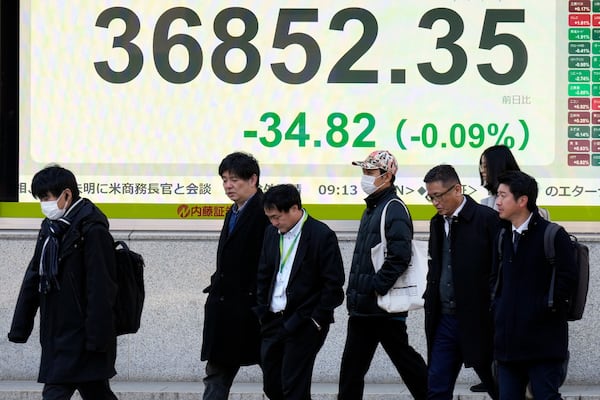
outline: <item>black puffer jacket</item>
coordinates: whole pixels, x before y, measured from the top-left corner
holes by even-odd
[[[107,218],[93,203],[83,198],[79,203],[73,205],[66,217],[71,221],[71,225],[62,238],[59,250],[58,280],[60,287],[46,294],[39,293],[39,266],[43,243],[48,234],[48,219],[43,221],[34,255],[25,273],[8,338],[13,342],[26,342],[31,334],[38,307],[40,311],[40,341],[42,350],[38,381],[45,383],[72,383],[107,379],[115,375],[116,341],[113,310],[116,294],[116,263],[113,247],[113,239],[109,232]]]
[[[394,186],[382,191],[371,195],[365,199],[367,207],[362,216],[354,250],[347,290],[347,306],[350,316],[395,316],[406,315],[406,313],[390,314],[378,307],[376,294],[385,294],[393,285],[399,276],[407,269],[411,256],[411,242],[413,235],[413,229],[412,222],[403,205],[397,202],[392,202],[388,207],[386,213],[385,228],[388,252],[385,263],[376,274],[371,259],[371,248],[380,243],[380,223],[382,211],[385,205],[391,200],[398,197]]]

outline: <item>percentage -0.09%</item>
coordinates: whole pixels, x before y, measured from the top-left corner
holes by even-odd
[[[491,140],[496,145],[502,144],[512,148],[525,149],[529,140],[529,129],[525,120],[518,119],[518,128],[508,122],[500,123],[495,122],[466,124],[462,123],[453,123],[448,130],[441,129],[434,123],[427,122],[415,130],[408,125],[408,119],[401,119],[397,126],[396,137],[399,148],[407,151],[406,139],[410,142],[420,142],[425,148],[433,148],[438,147],[445,148],[449,146],[453,148],[462,148],[466,146],[477,149],[489,145]]]

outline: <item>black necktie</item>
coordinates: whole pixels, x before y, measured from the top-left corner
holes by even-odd
[[[519,240],[521,236],[521,235],[517,230],[513,231],[513,249],[515,253],[517,249]]]
[[[448,239],[450,238],[452,222],[453,221],[453,217],[450,216],[446,216],[444,217],[448,225],[448,230],[446,235]]]

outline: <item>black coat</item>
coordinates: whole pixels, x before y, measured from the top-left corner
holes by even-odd
[[[59,251],[59,269],[58,280],[61,288],[42,295],[39,291],[39,265],[42,247],[48,231],[47,220],[42,223],[34,255],[27,268],[18,299],[8,338],[14,342],[26,342],[31,334],[37,309],[40,308],[40,340],[42,352],[38,380],[45,383],[69,383],[107,379],[115,375],[116,341],[113,309],[116,293],[116,264],[112,238],[108,229],[108,221],[102,212],[87,199],[83,199],[81,203],[73,205],[67,217],[73,222],[62,238]],[[82,224],[88,225],[82,235]]]
[[[387,242],[387,255],[384,264],[376,274],[371,259],[371,248],[375,246],[381,242],[380,231],[380,224],[383,208],[391,199],[398,199],[395,186],[369,196],[365,199],[367,206],[362,216],[356,240],[346,293],[347,299],[346,304],[350,316],[391,316],[408,315],[405,313],[390,314],[377,306],[377,293],[383,295],[392,287],[398,278],[408,267],[411,256],[411,240],[413,236],[413,229],[412,222],[403,205],[395,201],[390,204],[386,211],[385,231]]]
[[[555,285],[555,309],[548,308],[548,295],[550,286],[552,269],[545,256],[544,249],[544,232],[549,222],[534,212],[527,229],[520,238],[516,254],[514,254],[512,244],[512,230],[510,222],[505,225],[505,234],[502,240],[502,265],[500,282],[493,306],[495,326],[494,349],[495,358],[501,361],[535,361],[555,359],[563,359],[567,356],[568,344],[568,325],[566,317],[566,302],[572,294],[576,280],[575,262],[569,237],[565,230],[561,228],[557,233],[555,240],[556,262],[557,269]],[[499,261],[497,256],[494,263],[494,283]]]
[[[470,196],[465,196],[467,200],[456,221],[452,225],[451,236],[451,260],[456,306],[456,312],[460,333],[460,343],[463,359],[466,366],[488,366],[492,359],[492,320],[490,310],[490,277],[495,239],[499,231],[499,214],[491,208],[478,204]],[[441,306],[439,286],[441,277],[443,242],[445,238],[444,217],[437,213],[430,221],[429,251],[430,257],[426,291],[424,295],[425,303],[425,326],[428,350],[428,357],[430,357],[433,340],[441,314]]]
[[[324,328],[329,326],[334,320],[333,315],[334,311],[343,301],[343,286],[345,278],[342,258],[336,235],[327,225],[309,216],[302,227],[301,234],[286,290],[287,304],[284,313],[284,327],[288,332],[293,333],[307,324],[312,324],[311,318]],[[266,231],[258,274],[257,291],[258,295],[255,311],[261,321],[269,309],[273,293],[275,280],[279,267],[280,255],[278,230],[273,226],[269,226]]]
[[[205,313],[201,359],[224,365],[249,365],[258,363],[260,359],[260,341],[258,321],[252,310],[256,303],[256,283],[257,269],[265,228],[269,224],[262,205],[262,193],[260,189],[247,203],[242,210],[231,235],[229,233],[228,226],[232,211],[226,214],[217,249],[216,270],[211,277],[210,286],[204,290],[209,293],[205,305]]]

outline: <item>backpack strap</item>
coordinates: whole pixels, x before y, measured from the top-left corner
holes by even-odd
[[[554,244],[556,235],[561,226],[550,221],[545,230],[544,235],[544,251],[546,258],[552,269],[552,273],[549,292],[548,297],[548,307],[552,308],[554,304],[554,293],[556,270],[556,265],[555,248]]]
[[[498,240],[498,255],[499,263],[497,275],[495,284],[493,290],[491,294],[491,300],[493,301],[495,298],[500,285],[501,276],[502,268],[502,261],[503,253],[502,249],[503,237],[506,230],[506,228],[502,227],[499,233]]]

